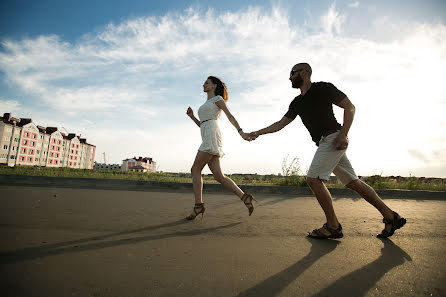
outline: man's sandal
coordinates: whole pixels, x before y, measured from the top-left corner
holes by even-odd
[[[323,233],[317,229],[314,229],[313,232],[317,235],[312,235],[310,231],[307,236],[311,238],[321,239],[338,238],[343,238],[342,227],[340,223],[337,229],[334,229],[328,226],[326,222],[323,226],[323,228],[329,231],[330,235],[327,235]]]
[[[375,235],[379,238],[387,238],[393,235],[396,230],[402,228],[406,223],[406,219],[399,216],[398,213],[397,213],[393,211],[394,218],[393,219],[389,219],[383,218],[383,223],[387,224],[391,224],[391,228],[390,232],[385,229],[379,234]]]

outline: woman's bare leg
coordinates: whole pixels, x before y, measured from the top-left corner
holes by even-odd
[[[220,165],[220,158],[217,156],[213,156],[209,162],[208,161],[208,166],[212,173],[215,180],[221,184],[227,189],[235,194],[240,198],[242,198],[245,193],[237,186],[233,180],[223,174]]]
[[[206,152],[198,151],[194,162],[191,168],[191,169],[193,188],[195,199],[195,203],[202,203],[202,196],[203,182],[201,174],[204,167],[211,159],[214,156]]]

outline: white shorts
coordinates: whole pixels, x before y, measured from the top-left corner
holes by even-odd
[[[358,179],[358,178],[351,165],[346,155],[346,149],[342,150],[337,150],[334,145],[334,141],[339,133],[338,131],[322,138],[319,142],[319,146],[315,154],[306,177],[316,178],[327,181],[333,172],[344,185],[345,185],[354,180]]]

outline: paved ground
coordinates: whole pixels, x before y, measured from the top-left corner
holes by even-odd
[[[192,193],[118,191],[0,186],[0,221],[1,241],[0,250],[1,296],[288,296],[446,296],[446,201],[400,200],[385,200],[391,207],[408,219],[408,224],[389,240],[381,241],[373,236],[384,226],[378,212],[362,200],[336,199],[335,206],[344,229],[345,237],[337,241],[308,240],[305,233],[323,224],[323,215],[315,199],[311,197],[278,196],[262,194],[256,196],[259,202],[252,217],[248,217],[247,209],[234,195],[213,193],[205,195],[206,212],[203,220],[188,221],[181,219],[191,211],[193,202]]]

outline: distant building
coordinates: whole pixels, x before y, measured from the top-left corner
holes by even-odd
[[[145,158],[139,157],[140,158],[133,157],[135,158],[127,159],[123,160],[123,165],[122,163],[121,170],[124,171],[147,172],[155,172],[156,170],[156,163],[152,158],[146,157]]]
[[[65,167],[83,169],[93,169],[96,146],[87,143],[85,138],[80,138],[73,133],[67,135],[59,131],[57,127],[44,127],[34,124],[31,119],[21,119],[12,117],[10,113],[5,113],[0,119],[0,164],[5,164],[9,166],[17,166],[15,165],[28,166]]]
[[[121,165],[117,164],[110,164],[100,163],[94,162],[94,164],[93,169],[100,170],[121,170]]]

